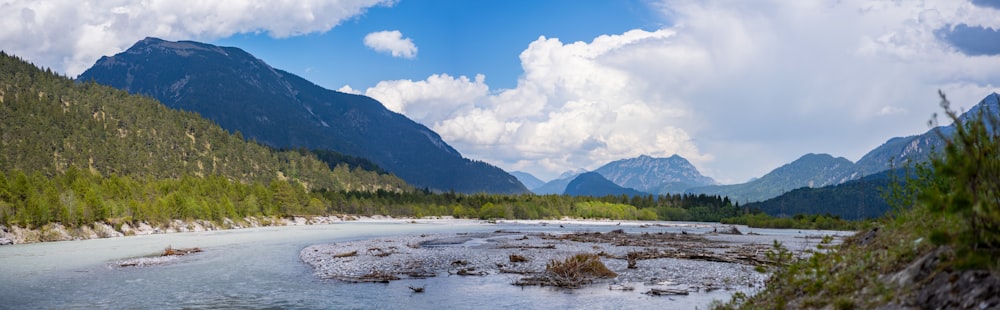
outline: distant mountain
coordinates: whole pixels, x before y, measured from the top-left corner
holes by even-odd
[[[514,176],[523,184],[530,190],[536,188],[545,184],[545,182],[539,179],[533,175],[529,173],[520,171],[511,171],[510,174]]]
[[[932,151],[936,149],[941,150],[945,143],[938,134],[939,130],[946,135],[950,135],[955,129],[950,126],[942,126],[929,130],[923,134],[889,139],[887,142],[864,155],[856,164],[855,170],[860,175],[866,175],[890,169],[892,165],[899,167],[905,165],[907,161],[920,162],[927,161]],[[1000,94],[991,93],[959,117],[966,121],[981,111],[995,115],[1000,115]]]
[[[559,178],[552,180],[532,189],[532,192],[536,194],[543,195],[553,194],[560,195],[564,193],[568,184],[579,175],[588,171],[582,169],[581,170],[569,171],[562,173]]]
[[[872,211],[855,212],[853,216],[867,216],[880,212],[885,209],[871,199],[878,200],[875,196],[867,196],[857,199],[850,199],[842,197],[822,196],[826,193],[842,193],[846,191],[857,191],[862,185],[843,183],[861,178],[875,180],[871,182],[860,182],[869,186],[879,183],[880,177],[893,167],[904,167],[909,160],[915,163],[926,162],[933,151],[942,149],[945,145],[940,135],[950,136],[954,131],[953,125],[937,127],[919,135],[891,138],[885,143],[864,155],[857,163],[851,164],[848,160],[841,158],[834,159],[828,155],[809,154],[792,163],[779,168],[760,178],[743,184],[703,187],[692,189],[691,192],[724,195],[738,202],[751,201],[759,201],[775,197],[783,192],[800,187],[810,187],[816,190],[800,189],[788,193],[797,197],[792,200],[810,204],[831,206],[837,201],[852,204],[845,207],[852,210],[859,201],[867,201],[864,205],[877,206],[866,210]],[[1000,94],[991,93],[959,117],[963,120],[969,120],[981,111],[989,115],[1000,116]],[[819,189],[819,187],[839,184],[845,186],[835,189]],[[800,208],[804,206],[793,206],[789,203],[784,206],[791,208]],[[848,218],[853,215],[831,212]],[[869,195],[876,190],[868,190],[865,195]],[[810,195],[816,195],[815,198],[806,198]],[[765,210],[780,213],[784,211]],[[777,200],[787,202],[791,200]]]
[[[818,187],[839,184],[854,177],[854,165],[851,161],[841,157],[836,158],[827,154],[813,154],[809,153],[790,163],[782,166],[755,180],[743,184],[727,185],[716,185],[689,189],[690,193],[727,196],[732,200],[740,203],[761,201],[778,196],[788,191],[802,187]]]
[[[657,158],[644,155],[635,158],[613,161],[595,170],[607,179],[620,186],[654,194],[684,193],[689,188],[713,185],[717,183],[711,178],[703,175],[686,159],[677,155],[666,158]]]
[[[103,57],[79,77],[78,81],[92,81],[156,98],[170,107],[198,113],[232,132],[239,132],[246,137],[274,147],[330,150],[367,159],[416,186],[442,191],[512,193],[528,192],[526,188],[511,175],[498,168],[482,162],[465,159],[430,129],[388,109],[372,98],[328,90],[290,73],[276,69],[238,48],[217,46],[189,41],[172,42],[146,37],[124,52],[111,57]]]
[[[645,196],[649,194],[629,188],[624,188],[606,179],[598,173],[594,172],[588,172],[579,175],[567,184],[564,194],[572,196],[592,196],[596,197],[612,195]]]
[[[879,173],[870,175],[857,180],[853,180],[840,184],[816,188],[803,187],[764,201],[747,204],[742,206],[751,209],[757,209],[774,216],[786,217],[798,214],[830,214],[846,219],[854,219],[873,218],[881,216],[890,210],[890,207],[882,197],[882,192],[891,181],[888,170]],[[896,170],[897,177],[901,178],[906,174],[900,169]]]

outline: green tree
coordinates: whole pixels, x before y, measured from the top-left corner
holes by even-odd
[[[979,111],[966,113],[967,118],[960,117],[958,113],[950,108],[950,104],[945,95],[939,91],[942,107],[946,116],[954,122],[954,131],[950,137],[939,130],[938,132],[946,143],[943,153],[932,156],[931,163],[936,181],[926,183],[926,187],[919,191],[918,202],[927,206],[933,211],[957,215],[965,224],[958,232],[942,231],[935,231],[931,239],[946,240],[963,247],[970,246],[972,251],[987,251],[992,253],[1000,249],[1000,121],[996,110],[987,105],[980,106]]]

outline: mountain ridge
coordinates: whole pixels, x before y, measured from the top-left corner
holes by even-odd
[[[245,137],[276,147],[324,149],[367,159],[402,178],[412,185],[442,191],[512,193],[523,193],[528,191],[515,177],[500,169],[484,162],[467,159],[428,128],[388,109],[372,98],[325,89],[305,79],[273,67],[239,48],[218,46],[192,41],[171,42],[147,37],[120,54],[103,57],[77,78],[81,81],[93,81],[158,99],[168,106],[198,113],[232,132],[241,132]]]
[[[682,193],[689,188],[716,184],[717,182],[711,178],[703,175],[686,159],[676,154],[666,158],[659,158],[643,155],[633,158],[617,160],[604,165],[593,171],[600,174],[617,185],[639,191],[657,194]]]

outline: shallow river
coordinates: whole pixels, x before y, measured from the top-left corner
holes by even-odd
[[[215,308],[428,309],[510,308],[528,309],[584,308],[589,309],[685,309],[704,308],[714,299],[728,299],[732,292],[723,290],[673,297],[641,295],[633,292],[611,291],[604,284],[576,290],[514,286],[512,275],[493,275],[482,277],[441,276],[427,279],[394,281],[388,284],[356,284],[320,279],[299,258],[299,251],[308,245],[410,234],[449,232],[483,232],[501,229],[523,231],[607,231],[620,228],[634,232],[703,232],[713,229],[707,226],[691,227],[656,227],[620,226],[591,224],[539,225],[530,223],[484,224],[471,221],[422,221],[416,224],[400,222],[351,222],[327,225],[275,227],[191,233],[183,233],[4,246],[0,248],[0,309],[135,308]],[[111,267],[117,260],[157,254],[168,246],[179,248],[200,247],[203,251],[163,265],[138,268]],[[785,240],[787,244],[808,231],[754,230],[764,236]],[[408,285],[425,286],[425,293],[412,293]]]

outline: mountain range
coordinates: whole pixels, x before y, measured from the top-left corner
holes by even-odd
[[[367,159],[415,186],[440,191],[511,193],[522,193],[528,191],[515,177],[492,165],[467,159],[441,139],[438,134],[400,114],[391,111],[372,98],[325,89],[291,73],[274,68],[239,48],[218,46],[190,41],[171,42],[155,38],[147,38],[136,43],[126,51],[110,57],[103,57],[78,77],[77,81],[91,81],[155,98],[169,107],[198,113],[232,132],[238,132],[247,138],[273,147],[330,150]]]
[[[892,138],[867,153],[855,163],[845,158],[824,154],[807,154],[760,177],[742,184],[718,185],[712,179],[703,175],[685,159],[676,155],[666,158],[656,158],[644,155],[634,158],[614,161],[594,170],[617,187],[653,194],[687,193],[725,196],[742,204],[766,201],[787,193],[794,193],[796,201],[807,201],[809,195],[826,195],[845,191],[864,192],[863,197],[851,201],[868,201],[871,207],[862,212],[853,211],[849,214],[827,209],[832,214],[846,217],[869,216],[887,209],[883,203],[871,202],[878,199],[876,187],[884,185],[886,171],[903,166],[910,162],[922,162],[928,159],[933,150],[943,148],[943,141],[940,134],[949,135],[954,129],[950,126],[940,126],[919,135]],[[583,173],[579,171],[565,173],[558,178],[540,185],[528,186],[536,194],[567,194],[569,184]],[[1000,115],[1000,95],[993,92],[961,116],[965,121],[978,110]],[[764,211],[785,214],[771,204],[762,204]],[[589,183],[603,183],[588,174],[585,181]],[[527,173],[518,178],[536,183]],[[572,192],[576,195],[588,194],[575,187]],[[823,198],[823,201],[849,201],[838,198]],[[859,188],[868,187],[867,193]],[[585,188],[611,188],[590,186]],[[806,188],[823,190],[810,191]]]
[[[740,203],[760,201],[775,197],[797,188],[804,187],[820,187],[839,184],[852,178],[854,174],[853,163],[848,159],[841,157],[836,158],[827,154],[813,154],[809,153],[790,163],[777,168],[757,179],[746,183],[727,185],[718,185],[690,188],[686,191],[693,193],[727,196],[732,200]]]
[[[667,158],[658,158],[644,155],[638,157],[613,161],[593,170],[603,179],[614,185],[623,189],[631,195],[636,193],[645,195],[656,194],[683,193],[686,188],[716,184],[712,178],[703,175],[688,161],[677,154]],[[589,171],[583,170],[564,172],[560,177],[538,185],[527,187],[536,194],[569,194],[568,185]],[[521,172],[518,178],[523,182],[527,183],[538,184],[535,177],[527,173]],[[602,188],[602,193],[608,191],[623,192],[623,190],[615,189],[605,186],[587,187],[586,188]],[[581,181],[585,183],[598,182],[593,175],[587,175]],[[589,195],[578,188],[571,191],[573,195]],[[596,192],[588,194],[594,196],[603,196]]]

